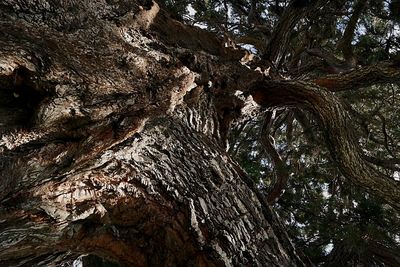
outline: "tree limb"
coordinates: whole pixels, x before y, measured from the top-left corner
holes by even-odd
[[[331,75],[329,75],[312,80],[311,81],[318,85],[326,88],[334,92],[338,91],[353,90],[372,85],[376,84],[395,83],[400,82],[400,69],[397,62],[384,61],[374,65],[362,67],[362,68],[355,69],[346,73]]]
[[[351,42],[352,42],[358,21],[362,12],[366,6],[367,2],[366,0],[359,0],[354,4],[353,13],[348,22],[347,26],[345,30],[342,38],[339,42],[337,47],[341,50],[346,61],[347,65],[354,67],[356,63]]]
[[[299,8],[295,7],[294,2],[296,1],[292,1],[292,3],[286,8],[279,21],[272,32],[270,40],[268,44],[265,52],[263,58],[268,59],[277,66],[284,55],[290,40],[290,36],[294,27],[297,23],[306,13],[308,9],[304,8]]]
[[[375,165],[379,166],[395,171],[400,171],[400,159],[394,158],[389,158],[385,159],[368,156],[364,155],[363,158],[367,161]]]
[[[270,123],[272,118],[271,114],[267,114],[263,124],[260,140],[265,151],[269,156],[274,166],[274,171],[276,178],[276,180],[272,187],[267,196],[267,202],[270,204],[277,202],[284,192],[285,187],[286,188],[289,177],[288,169],[285,163],[282,159],[278,152],[275,148],[272,142],[270,134]]]
[[[326,142],[332,158],[337,164],[341,172],[349,179],[369,192],[381,198],[398,210],[400,210],[400,186],[399,182],[386,178],[383,174],[374,169],[371,165],[364,161],[362,153],[351,129],[351,121],[345,109],[338,98],[332,93],[320,87],[310,83],[293,81],[265,81],[261,82],[257,82],[252,85],[251,93],[255,101],[262,106],[270,108],[275,108],[292,106],[309,110],[319,119],[319,123],[325,131]]]

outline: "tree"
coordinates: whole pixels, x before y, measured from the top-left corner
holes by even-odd
[[[399,45],[396,0],[388,6],[382,1],[299,1],[166,1],[157,3],[147,0],[125,1],[31,1],[9,1],[0,4],[0,128],[1,134],[0,153],[0,262],[2,266],[67,266],[81,254],[94,254],[128,266],[308,266],[314,263],[335,264],[345,259],[354,264],[381,263],[396,266],[396,243],[384,243],[370,234],[364,235],[381,258],[370,261],[360,261],[349,252],[343,238],[334,236],[335,246],[327,259],[319,260],[301,253],[301,239],[290,242],[286,229],[294,235],[298,224],[286,226],[271,208],[272,203],[286,223],[291,219],[286,214],[292,208],[298,222],[299,210],[294,173],[308,186],[311,181],[333,178],[328,192],[341,195],[327,212],[325,228],[331,219],[360,216],[360,224],[379,214],[397,224],[400,199],[398,176],[399,130],[391,114],[397,111],[395,104],[377,106],[369,102],[358,107],[360,94],[365,91],[369,101],[390,99],[394,104],[399,96],[397,84],[400,79],[398,52]],[[343,205],[344,184],[357,186],[364,201],[352,215],[345,212],[352,204]],[[309,226],[299,236],[326,231]],[[319,160],[332,162],[321,169],[311,165]],[[281,199],[284,189],[295,191]],[[316,186],[305,191],[323,192]],[[392,240],[399,229],[391,229]],[[373,111],[372,121],[366,116]],[[188,5],[196,12],[187,12]]]

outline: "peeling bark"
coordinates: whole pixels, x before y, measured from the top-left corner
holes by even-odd
[[[305,266],[305,261],[292,245],[282,225],[241,169],[224,151],[223,140],[233,118],[233,110],[239,110],[242,104],[233,94],[224,92],[226,80],[218,74],[214,76],[215,88],[206,91],[201,83],[203,77],[181,63],[200,68],[195,61],[185,61],[185,50],[176,53],[167,50],[165,46],[178,40],[169,32],[163,37],[162,26],[171,25],[168,29],[180,34],[181,25],[167,17],[157,4],[146,1],[135,1],[110,4],[102,1],[61,1],[50,5],[44,1],[27,2],[23,5],[16,1],[7,1],[0,6],[0,87],[1,97],[0,128],[2,136],[0,143],[0,265],[5,266],[55,266],[68,263],[82,254],[90,253],[114,260],[126,266]],[[233,56],[241,54],[224,48],[216,41],[208,50],[219,49],[217,53]],[[189,36],[183,45],[191,47]],[[207,40],[216,40],[199,32]],[[238,69],[246,68],[236,61]]]
[[[51,5],[44,1],[8,1],[0,4],[0,265],[5,266],[54,266],[70,262],[81,254],[90,253],[114,260],[125,266],[306,266],[311,265],[291,243],[282,224],[270,208],[266,200],[239,166],[226,153],[224,143],[231,124],[240,114],[245,102],[236,96],[236,90],[252,95],[257,103],[267,108],[296,107],[313,111],[325,130],[328,146],[335,161],[344,175],[399,210],[400,196],[398,182],[386,179],[365,161],[350,130],[347,114],[332,91],[355,89],[369,84],[399,81],[398,65],[391,63],[384,63],[306,82],[271,80],[280,77],[252,68],[262,61],[246,66],[239,63],[246,51],[226,48],[218,38],[200,29],[184,25],[172,19],[153,1],[57,1]],[[276,47],[273,42],[287,41],[288,34],[305,10],[292,7],[300,11],[281,29],[285,34],[271,41],[269,55],[275,62],[284,57],[286,46]]]

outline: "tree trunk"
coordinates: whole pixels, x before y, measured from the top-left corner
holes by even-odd
[[[49,5],[46,1],[9,1],[0,4],[0,129],[2,136],[0,143],[0,266],[56,266],[69,263],[82,254],[96,254],[128,266],[304,266],[305,262],[290,242],[282,225],[242,170],[224,151],[224,137],[237,108],[242,104],[230,93],[225,94],[201,84],[203,77],[184,66],[182,56],[170,51],[162,40],[174,37],[157,30],[168,24],[170,31],[181,29],[179,23],[171,20],[152,1],[58,1]],[[210,48],[219,44],[205,33],[201,33]],[[216,53],[235,55],[221,46]],[[193,37],[188,36],[184,42],[187,49]]]

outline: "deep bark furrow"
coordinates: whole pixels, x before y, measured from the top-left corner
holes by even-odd
[[[9,82],[24,67],[30,75],[21,78],[21,86],[28,86],[32,93],[39,91],[41,98],[30,117],[29,125],[16,125],[8,120],[0,121],[8,125],[2,137],[0,156],[4,159],[0,172],[2,179],[0,215],[0,264],[17,266],[45,264],[51,266],[76,258],[80,254],[91,253],[117,260],[120,264],[128,266],[231,266],[246,265],[263,266],[266,262],[278,266],[303,265],[286,236],[279,234],[279,239],[274,232],[284,231],[282,226],[277,226],[271,211],[264,208],[251,188],[243,182],[237,168],[221,146],[225,134],[233,117],[228,116],[231,108],[239,115],[242,104],[225,88],[237,82],[223,73],[233,69],[248,70],[238,62],[244,52],[224,48],[219,40],[201,30],[189,27],[194,34],[179,38],[185,28],[161,11],[152,27],[164,43],[144,34],[159,10],[156,3],[144,8],[133,0],[131,6],[122,7],[84,0],[79,7],[67,1],[54,4],[57,15],[47,13],[47,6],[17,7],[25,19],[15,18],[17,5],[1,10],[1,76],[2,82],[0,90],[12,99],[14,89]],[[199,45],[202,50],[224,58],[228,63],[216,71],[204,64],[188,63],[198,73],[194,73],[183,65],[185,51],[168,51],[164,48],[172,43],[193,48]],[[212,90],[201,90],[202,86],[208,86],[208,76],[202,73],[204,69],[213,74]],[[237,84],[242,87],[257,74]],[[210,61],[213,66],[220,64],[211,55]],[[9,114],[12,110],[2,110],[1,114]],[[222,100],[214,100],[220,95]]]
[[[10,1],[0,4],[0,266],[55,266],[69,262],[82,254],[91,253],[115,260],[125,266],[310,266],[308,262],[290,242],[284,227],[253,182],[225,151],[225,141],[232,122],[240,117],[248,92],[264,107],[294,106],[311,110],[319,119],[327,134],[327,142],[333,157],[345,175],[399,209],[400,194],[397,182],[381,179],[376,171],[363,161],[356,142],[348,131],[348,118],[337,98],[317,85],[336,91],[362,87],[368,84],[400,81],[398,67],[395,63],[385,63],[315,80],[313,84],[291,81],[270,81],[280,75],[252,69],[258,64],[265,68],[261,60],[243,66],[244,49],[225,48],[221,39],[199,28],[188,26],[170,18],[167,12],[151,1],[53,1],[50,5],[45,1]],[[291,6],[275,30],[267,54],[275,63],[284,58],[292,29],[307,9]]]

